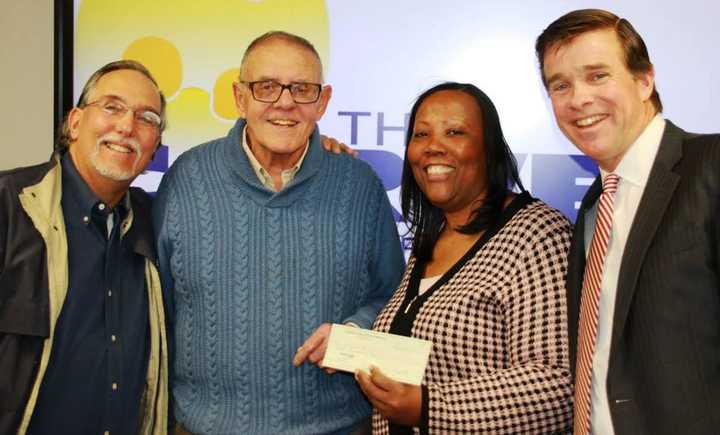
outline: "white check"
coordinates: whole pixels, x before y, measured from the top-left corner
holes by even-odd
[[[432,345],[430,341],[374,331],[345,325],[333,324],[323,362],[323,366],[354,373],[357,369],[369,372],[370,365],[376,366],[387,376],[397,381],[415,385],[420,385],[422,381]]]

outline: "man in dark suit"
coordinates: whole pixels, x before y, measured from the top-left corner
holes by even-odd
[[[576,386],[575,405],[575,434],[707,434],[720,432],[720,208],[720,135],[691,135],[661,117],[662,105],[654,84],[654,70],[642,38],[627,21],[602,10],[578,10],[558,18],[538,38],[536,48],[543,80],[549,94],[559,128],[580,150],[597,162],[602,172],[583,199],[572,242],[567,279],[570,353]]]

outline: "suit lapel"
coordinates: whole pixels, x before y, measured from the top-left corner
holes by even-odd
[[[680,176],[672,170],[682,156],[682,145],[684,132],[667,120],[664,133],[643,194],[630,230],[623,255],[618,279],[617,292],[613,323],[613,330],[611,354],[624,328],[636,288],[637,281],[649,247],[665,214],[674,192],[680,180]]]

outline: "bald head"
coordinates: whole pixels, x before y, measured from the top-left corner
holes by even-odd
[[[247,80],[247,69],[248,61],[257,50],[262,47],[277,43],[284,44],[306,51],[311,54],[314,59],[317,63],[317,67],[319,74],[319,82],[323,81],[322,63],[319,54],[311,42],[304,38],[287,32],[279,31],[270,31],[258,37],[251,42],[246,49],[241,62],[240,69],[240,80]]]

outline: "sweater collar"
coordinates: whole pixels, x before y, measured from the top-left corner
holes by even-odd
[[[320,143],[320,134],[317,125],[312,134],[306,156],[294,179],[279,192],[272,192],[267,189],[258,178],[246,154],[242,148],[242,135],[246,124],[245,119],[239,118],[224,139],[223,148],[224,146],[225,161],[231,173],[236,176],[237,181],[249,187],[250,195],[258,202],[270,207],[286,207],[292,204],[311,183],[309,183],[320,171],[327,156]]]

